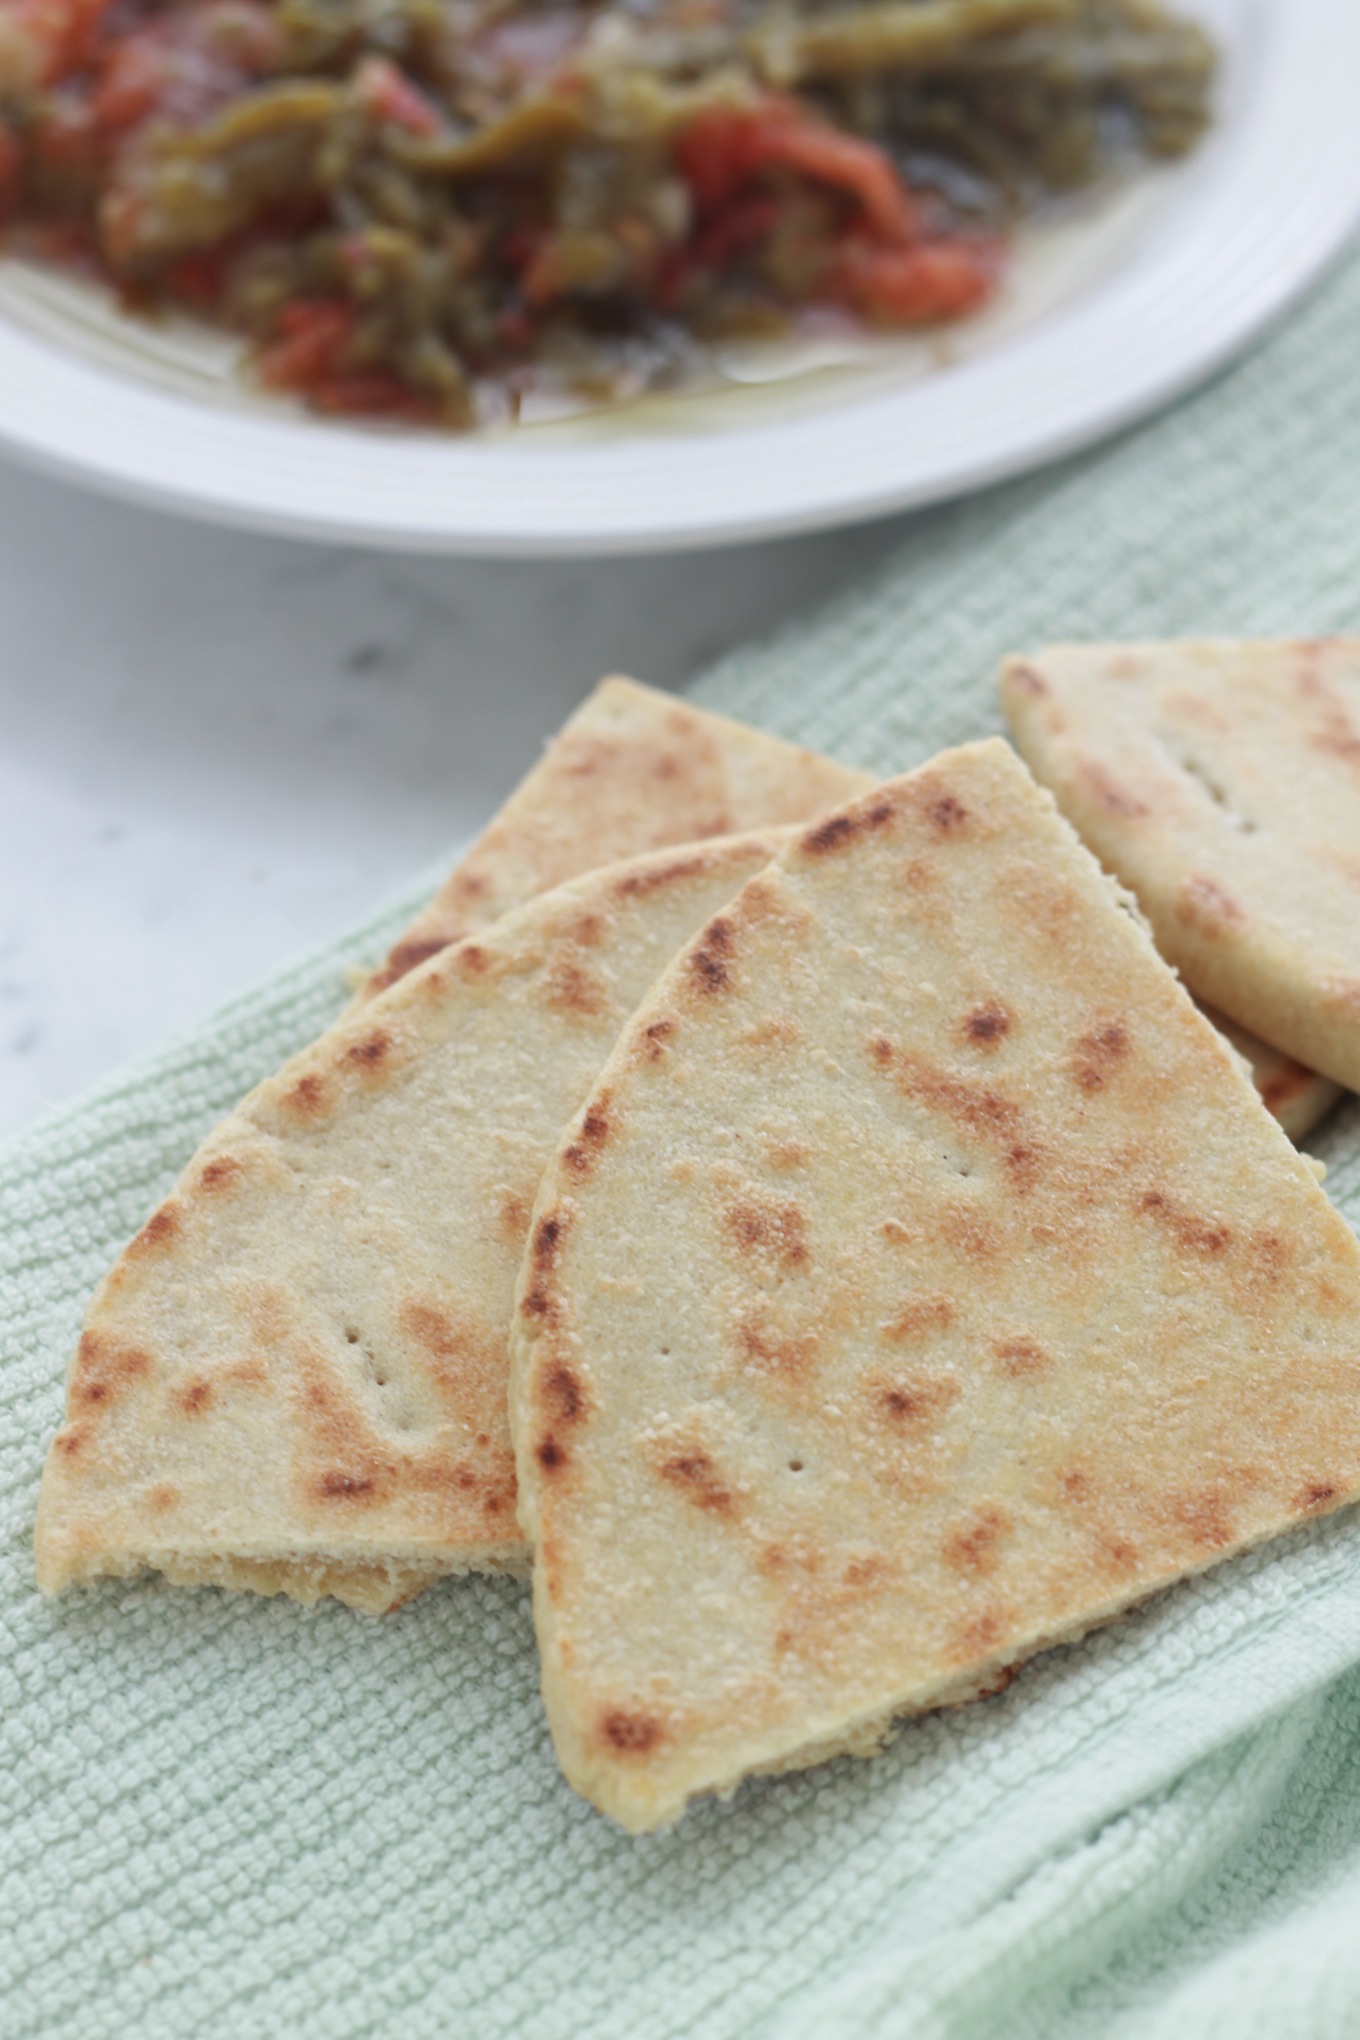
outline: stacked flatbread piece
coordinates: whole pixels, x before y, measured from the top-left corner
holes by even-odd
[[[1008,749],[997,741],[945,755],[801,834],[672,965],[624,1032],[542,1184],[521,1282],[511,1396],[523,1520],[535,1543],[535,1607],[549,1720],[568,1779],[628,1829],[647,1830],[750,1773],[873,1748],[897,1716],[991,1691],[1034,1651],[1081,1634],[1164,1586],[1360,1493],[1360,1246],[1254,1093],[1242,1066],[1178,984],[1126,903]],[[594,1125],[588,1169],[567,1160]]]
[[[1248,1084],[1243,1066],[1189,1001],[1122,900],[1004,745],[975,746],[871,792],[864,776],[617,680],[588,701],[344,1018],[219,1126],[101,1286],[89,1311],[41,1491],[37,1548],[45,1588],[152,1567],[170,1577],[387,1609],[445,1573],[525,1569],[531,1552],[548,1713],[567,1776],[630,1828],[670,1820],[696,1791],[878,1741],[895,1715],[988,1690],[1028,1653],[1107,1618],[1154,1588],[1356,1493],[1360,1448],[1348,1415],[1360,1362],[1360,1251]]]
[[[1360,1090],[1360,640],[1329,639],[1255,644],[1213,641],[1145,645],[1065,646],[1006,662],[1000,695],[1017,747],[1096,855],[1135,892],[1160,948],[1195,993],[1280,1052],[1352,1091]]]

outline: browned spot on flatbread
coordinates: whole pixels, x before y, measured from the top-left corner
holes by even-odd
[[[891,1070],[895,1082],[904,1094],[962,1127],[997,1150],[1015,1188],[1023,1193],[1031,1189],[1043,1172],[1046,1156],[1040,1143],[1028,1134],[1020,1108],[999,1088],[960,1076],[910,1051],[889,1049],[884,1055],[881,1036],[870,1044],[871,1055],[880,1068]]]
[[[161,1482],[153,1486],[147,1493],[147,1504],[154,1514],[165,1514],[177,1507],[181,1499],[180,1490],[171,1482]]]
[[[1135,1570],[1140,1562],[1140,1553],[1137,1545],[1127,1538],[1097,1526],[1095,1533],[1096,1542],[1099,1555],[1106,1569],[1118,1575],[1125,1575]]]
[[[988,1606],[958,1624],[952,1634],[949,1652],[950,1659],[957,1664],[965,1664],[975,1659],[985,1657],[995,1649],[1006,1633],[1006,1619],[1002,1609]],[[1015,1668],[1006,1668],[997,1674],[997,1684],[987,1690],[994,1692],[1003,1690],[1015,1676]]]
[[[326,1090],[319,1076],[314,1073],[307,1073],[300,1078],[285,1095],[282,1102],[292,1112],[300,1118],[313,1118],[319,1116],[327,1107]]]
[[[954,1296],[943,1293],[915,1293],[904,1298],[892,1317],[880,1327],[880,1337],[891,1343],[916,1343],[932,1333],[947,1330],[956,1320],[958,1312]]]
[[[379,1471],[371,1468],[331,1468],[319,1473],[310,1484],[310,1491],[314,1499],[323,1502],[372,1507],[381,1500],[382,1479]]]
[[[532,1254],[534,1265],[544,1272],[553,1267],[567,1228],[567,1220],[561,1212],[545,1214],[533,1231]]]
[[[450,938],[404,941],[394,946],[385,965],[370,980],[371,990],[375,992],[386,988],[446,947]]]
[[[1202,874],[1190,874],[1183,879],[1178,889],[1175,912],[1182,922],[1207,939],[1216,939],[1245,925],[1247,916],[1244,908],[1218,879]]]
[[[125,1346],[101,1333],[86,1330],[79,1341],[71,1395],[72,1403],[87,1408],[108,1407],[128,1385],[150,1372],[153,1364],[151,1356],[142,1349]]]
[[[558,1307],[552,1286],[552,1279],[559,1250],[566,1233],[568,1222],[564,1213],[559,1210],[544,1215],[534,1228],[529,1249],[529,1256],[534,1278],[524,1298],[521,1308],[526,1315],[552,1322],[557,1317]]]
[[[597,1735],[615,1754],[626,1757],[644,1757],[656,1750],[666,1739],[665,1725],[656,1714],[636,1709],[613,1708],[604,1712],[599,1719]]]
[[[1028,1336],[1016,1336],[995,1341],[991,1350],[1004,1372],[1014,1378],[1024,1378],[1044,1372],[1050,1363],[1048,1355],[1037,1341]]]
[[[127,1250],[129,1254],[143,1255],[168,1246],[176,1239],[180,1230],[180,1217],[178,1207],[168,1202],[154,1212],[131,1242]]]
[[[803,1029],[797,1020],[787,1015],[770,1015],[743,1029],[737,1038],[741,1045],[757,1049],[770,1048],[788,1049],[797,1047],[803,1041]]]
[[[1102,812],[1125,820],[1143,819],[1151,812],[1145,802],[1119,783],[1101,762],[1087,757],[1078,762],[1077,771],[1088,792]]]
[[[57,1432],[54,1441],[55,1449],[67,1457],[75,1456],[81,1449],[85,1441],[85,1433],[77,1426],[67,1426]]]
[[[360,1040],[349,1045],[344,1052],[345,1062],[366,1072],[375,1073],[381,1070],[392,1049],[392,1037],[383,1029],[376,1029]]]
[[[877,832],[892,821],[897,806],[891,797],[879,796],[866,803],[833,815],[807,832],[802,838],[801,849],[809,856],[820,857],[842,851],[863,836]]]
[[[590,1175],[609,1140],[611,1128],[608,1112],[610,1097],[608,1092],[601,1092],[586,1113],[578,1135],[563,1151],[563,1165],[579,1181]]]
[[[1007,668],[1007,676],[1011,685],[1020,693],[1034,700],[1046,698],[1050,691],[1048,684],[1033,666],[1022,661],[1011,661]]]
[[[208,1377],[199,1375],[193,1378],[180,1390],[177,1400],[181,1409],[186,1416],[195,1417],[204,1414],[213,1402],[215,1393],[213,1383]]]
[[[218,1193],[228,1188],[244,1174],[244,1164],[233,1156],[220,1156],[212,1159],[203,1166],[198,1178],[199,1188],[207,1194]]]
[[[993,999],[974,1007],[964,1019],[961,1029],[962,1037],[966,1045],[986,1053],[994,1052],[1010,1032],[1013,1024],[1013,1017],[1008,1009],[1001,1001]]]
[[[459,1354],[464,1343],[457,1328],[446,1312],[428,1301],[412,1298],[401,1305],[398,1315],[400,1329],[435,1359],[449,1359]]]
[[[587,911],[579,915],[573,923],[571,931],[572,938],[579,946],[589,949],[597,948],[603,944],[607,933],[607,925],[603,916],[597,912]]]
[[[532,1208],[531,1198],[518,1192],[506,1191],[501,1194],[498,1207],[498,1221],[501,1232],[513,1247],[522,1246],[527,1230]]]
[[[960,1397],[961,1389],[957,1381],[947,1376],[918,1375],[875,1376],[866,1383],[875,1417],[893,1429],[904,1432],[926,1430]]]
[[[928,818],[934,827],[941,835],[950,836],[962,833],[971,819],[970,812],[952,791],[944,790],[931,799],[926,808]]]
[[[1214,1259],[1225,1255],[1233,1244],[1232,1230],[1220,1220],[1203,1218],[1180,1207],[1167,1193],[1154,1189],[1144,1193],[1139,1200],[1137,1209],[1167,1231],[1182,1250]]]
[[[587,1419],[588,1409],[585,1389],[578,1373],[561,1359],[554,1359],[543,1368],[537,1379],[538,1400],[545,1415],[551,1422],[568,1428]]]
[[[855,1593],[870,1591],[880,1586],[892,1576],[894,1568],[889,1560],[882,1554],[874,1553],[848,1559],[842,1568],[841,1579],[843,1586]]]
[[[1235,1536],[1235,1525],[1227,1498],[1211,1487],[1200,1492],[1173,1498],[1169,1503],[1167,1513],[1196,1547],[1203,1549],[1221,1548],[1231,1543]]]
[[[1121,1019],[1111,1018],[1097,1024],[1077,1041],[1069,1065],[1074,1081],[1079,1089],[1090,1095],[1103,1090],[1115,1069],[1129,1054],[1130,1042],[1127,1024]]]
[[[713,994],[730,989],[734,982],[731,961],[735,947],[733,926],[720,915],[708,924],[689,954],[688,967],[692,979],[703,993]]]
[[[942,1548],[944,1559],[952,1568],[964,1574],[979,1575],[993,1571],[999,1562],[1003,1545],[1013,1526],[1008,1513],[998,1505],[986,1505],[972,1512],[945,1537]]]
[[[1293,1244],[1278,1233],[1258,1233],[1251,1234],[1246,1242],[1247,1273],[1249,1282],[1259,1288],[1277,1287],[1294,1256]]]
[[[799,1380],[807,1374],[815,1358],[818,1343],[812,1334],[798,1335],[775,1331],[763,1320],[753,1317],[740,1320],[735,1327],[735,1339],[738,1351],[744,1362],[767,1374],[786,1380]]]
[[[796,1140],[779,1140],[770,1143],[766,1151],[770,1168],[779,1173],[791,1172],[805,1166],[809,1158],[809,1150],[803,1143]]]
[[[569,955],[560,955],[554,961],[545,979],[545,999],[550,1009],[564,1017],[581,1019],[597,1017],[607,1011],[610,1003],[608,991],[602,980],[582,963]]]
[[[676,1031],[677,1021],[667,1017],[662,1017],[648,1024],[643,1031],[643,1057],[650,1062],[659,1062],[666,1053],[666,1044]]]
[[[690,1503],[706,1512],[729,1517],[737,1514],[738,1498],[709,1453],[697,1449],[672,1454],[659,1463],[658,1470],[662,1478],[681,1492]]]
[[[742,1256],[754,1258],[787,1271],[805,1268],[810,1262],[806,1214],[798,1202],[767,1199],[753,1193],[728,1205],[722,1213],[723,1228],[729,1242]]]
[[[564,1446],[553,1435],[549,1434],[540,1440],[535,1451],[537,1462],[544,1472],[550,1476],[558,1474],[567,1464],[569,1456]]]
[[[714,868],[715,859],[703,853],[689,853],[654,864],[647,869],[625,873],[615,881],[613,889],[617,897],[629,900],[636,900],[704,875]]]
[[[1002,1245],[1001,1229],[988,1217],[962,1201],[944,1206],[937,1223],[936,1232],[943,1243],[971,1260],[985,1261],[995,1258]]]
[[[460,942],[452,962],[464,978],[474,979],[484,976],[490,967],[491,959],[485,948],[471,941]]]

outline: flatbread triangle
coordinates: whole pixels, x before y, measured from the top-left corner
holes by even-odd
[[[386,1609],[445,1573],[525,1569],[507,1417],[508,1331],[518,1266],[540,1171],[631,1011],[672,955],[783,843],[778,831],[666,850],[571,881],[430,960],[354,1011],[252,1093],[211,1135],[95,1293],[70,1373],[66,1420],[51,1446],[41,1484],[36,1539],[39,1583],[47,1590],[151,1567],[173,1581],[286,1593],[307,1602],[326,1592],[365,1610]]]
[[[1338,1084],[1360,1091],[1360,638],[1268,642],[1193,641],[1152,644],[1060,646],[1005,662],[1000,680],[1001,701],[1020,751],[1094,853],[1136,893],[1161,950],[1195,993],[1274,1046]]]
[[[584,871],[660,848],[710,837],[803,821],[869,787],[870,776],[761,731],[621,677],[604,679],[574,713],[428,905],[395,943],[381,968],[369,977],[364,992],[371,997],[439,949],[493,922],[528,899]]]
[[[994,741],[943,755],[807,830],[678,957],[628,1026],[542,1182],[517,1308],[510,1407],[549,1721],[567,1779],[628,1829],[673,1820],[696,1792],[728,1792],[747,1774],[875,1748],[895,1717],[993,1691],[1032,1653],[1079,1635],[1166,1586],[1360,1493],[1360,1246],[1157,952],[1139,920],[1006,746]],[[572,1161],[590,1124],[589,1167]]]

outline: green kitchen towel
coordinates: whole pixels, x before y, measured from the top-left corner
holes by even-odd
[[[1162,1596],[1115,1629],[1034,1663],[1000,1699],[909,1725],[884,1757],[748,1785],[730,1805],[704,1804],[668,1834],[630,1842],[572,1796],[557,1776],[542,1720],[526,1591],[512,1581],[450,1581],[383,1620],[138,1581],[44,1603],[32,1587],[30,1536],[38,1476],[85,1295],[216,1116],[339,1008],[344,965],[376,954],[424,890],[18,1141],[1,1157],[0,1616],[0,2034],[59,2036],[580,2036],[578,2040],[859,2036],[1309,2036],[1350,2035],[1360,2010],[1360,1520],[1336,1517]],[[1043,476],[911,521],[897,556],[826,613],[715,669],[696,690],[702,701],[885,771],[997,726],[990,674],[1004,650],[1061,636],[1336,630],[1360,624],[1360,264],[1354,263],[1245,365],[1139,434]],[[1340,1208],[1360,1222],[1360,1102],[1351,1102],[1316,1141]]]

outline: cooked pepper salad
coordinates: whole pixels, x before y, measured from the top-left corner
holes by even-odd
[[[250,336],[258,379],[323,411],[464,426],[517,411],[527,389],[551,385],[591,401],[682,381],[717,340],[785,332],[822,317],[907,329],[962,319],[997,290],[1015,222],[1034,207],[1141,157],[1174,157],[1193,147],[1207,122],[1216,53],[1204,32],[1150,0],[368,0],[0,0],[0,218],[9,247],[97,270],[143,311],[187,310]]]

